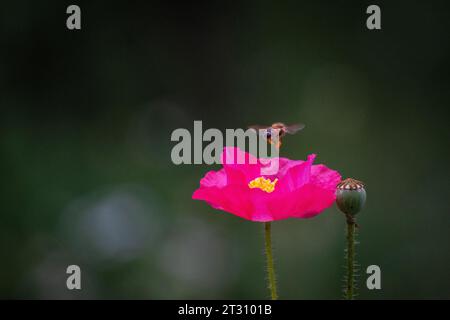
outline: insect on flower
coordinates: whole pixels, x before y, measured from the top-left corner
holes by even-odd
[[[306,125],[299,123],[298,124],[286,125],[281,122],[276,122],[270,126],[256,125],[249,126],[249,129],[253,129],[261,133],[263,138],[267,139],[267,141],[271,144],[275,143],[277,148],[280,148],[282,143],[282,138],[287,134],[294,134],[299,131],[303,129]],[[273,139],[275,129],[278,133],[278,139]]]

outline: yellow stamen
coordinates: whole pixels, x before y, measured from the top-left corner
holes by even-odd
[[[248,186],[252,189],[254,188],[258,188],[265,192],[269,193],[273,192],[275,188],[275,184],[276,184],[278,180],[277,178],[273,181],[269,180],[271,179],[266,179],[263,177],[259,177],[249,182]]]

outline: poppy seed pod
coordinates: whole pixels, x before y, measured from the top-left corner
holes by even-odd
[[[366,192],[364,188],[364,184],[360,181],[351,178],[347,178],[339,183],[336,188],[336,201],[337,205],[341,211],[347,215],[353,216],[357,214],[364,206],[366,199]]]

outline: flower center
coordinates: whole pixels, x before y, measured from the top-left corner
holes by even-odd
[[[277,178],[273,181],[269,180],[271,179],[266,179],[263,177],[259,177],[249,182],[248,187],[251,189],[257,188],[268,193],[269,193],[273,192],[275,188],[275,184],[276,184],[278,180]]]

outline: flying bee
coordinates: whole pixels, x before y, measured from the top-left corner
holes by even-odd
[[[303,129],[305,125],[300,123],[296,124],[288,125],[284,125],[286,124],[280,122],[275,122],[271,126],[253,125],[248,127],[257,131],[258,133],[262,133],[262,136],[271,144],[276,143],[277,148],[281,147],[282,142],[282,138],[287,134],[294,134],[299,131]],[[273,136],[274,130],[278,130],[278,138],[274,142],[272,138]]]

